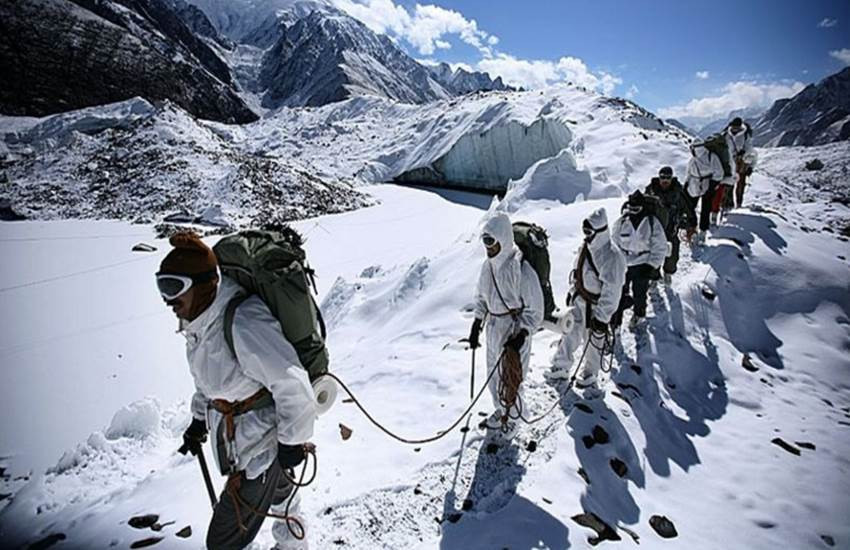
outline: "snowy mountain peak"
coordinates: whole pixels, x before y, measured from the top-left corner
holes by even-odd
[[[428,69],[434,79],[454,95],[460,95],[482,91],[514,91],[515,88],[505,85],[500,76],[493,80],[487,72],[470,72],[461,67],[453,70],[448,63],[443,62],[432,66],[428,66]]]
[[[281,106],[317,106],[344,99],[353,95],[375,95],[409,103],[419,103],[452,96],[448,91],[432,79],[428,70],[399,49],[389,38],[375,34],[362,23],[333,8],[325,8],[311,12],[283,30],[280,38],[264,57],[259,81],[266,90],[262,104],[269,109]]]

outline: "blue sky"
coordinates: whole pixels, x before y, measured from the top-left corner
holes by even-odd
[[[661,0],[653,1],[623,0],[571,1],[517,0],[439,0],[428,4],[401,0],[334,0],[341,7],[376,30],[394,37],[410,54],[420,60],[445,61],[502,75],[512,83],[535,87],[562,80],[578,82],[605,92],[630,98],[664,116],[717,118],[734,108],[770,105],[774,99],[794,94],[806,84],[814,82],[850,64],[850,0],[777,1],[715,0],[704,2]]]

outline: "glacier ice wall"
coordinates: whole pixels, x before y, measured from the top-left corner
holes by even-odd
[[[469,132],[460,137],[447,152],[428,165],[408,170],[395,177],[395,182],[438,185],[484,190],[505,191],[510,180],[521,178],[532,165],[543,159],[556,156],[571,143],[572,134],[563,122],[552,118],[538,118],[528,126],[514,120],[503,121],[482,132]]]

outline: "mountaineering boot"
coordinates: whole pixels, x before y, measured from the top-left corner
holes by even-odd
[[[575,387],[579,390],[583,390],[589,387],[597,385],[597,375],[593,373],[583,370],[577,378],[575,383]]]
[[[569,369],[558,366],[554,366],[549,370],[544,373],[544,378],[552,380],[566,380],[570,378],[570,374]]]
[[[710,214],[710,218],[709,220],[710,226],[716,226],[718,221],[718,212],[711,212]]]
[[[664,273],[663,279],[664,281],[665,286],[670,286],[672,282],[672,274],[670,273]]]
[[[629,329],[634,329],[640,326],[645,319],[645,317],[644,316],[636,315],[636,314],[631,317],[629,324]]]
[[[585,387],[582,391],[582,397],[587,400],[595,399],[600,398],[604,396],[605,392],[599,385],[595,379],[592,383]]]
[[[691,240],[689,241],[692,248],[699,246],[703,244],[705,240],[705,231],[697,231],[693,236]]]
[[[501,420],[504,414],[501,409],[497,409],[486,419],[481,421],[478,426],[482,429],[489,431],[498,430],[501,428]]]
[[[514,420],[508,420],[503,427],[501,426],[497,429],[493,435],[493,440],[497,443],[506,443],[512,440],[515,436],[518,430],[518,422]]]

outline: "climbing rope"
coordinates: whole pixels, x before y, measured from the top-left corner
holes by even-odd
[[[342,389],[370,422],[390,437],[402,443],[415,445],[431,443],[441,439],[447,435],[463,421],[464,417],[470,413],[481,397],[486,389],[490,381],[499,370],[498,368],[494,368],[490,373],[481,388],[475,396],[473,400],[460,416],[446,429],[431,437],[418,439],[406,438],[395,433],[376,420],[360,402],[354,394],[342,380],[334,374],[329,372],[323,375],[335,380]],[[505,354],[504,350],[499,359],[500,364]]]
[[[308,486],[315,480],[318,470],[318,465],[315,448],[312,444],[308,443],[304,445],[305,458],[299,479],[295,480],[288,470],[284,470],[283,474],[292,487],[283,514],[278,514],[269,511],[265,512],[259,510],[243,499],[239,492],[243,473],[239,472],[230,476],[226,484],[226,491],[233,503],[239,529],[244,532],[248,531],[243,521],[240,506],[247,508],[250,513],[260,517],[277,519],[285,522],[289,531],[296,540],[303,540],[306,533],[304,526],[297,517],[290,516],[291,505],[299,489]],[[308,481],[304,481],[310,456],[313,460],[313,473]]]

